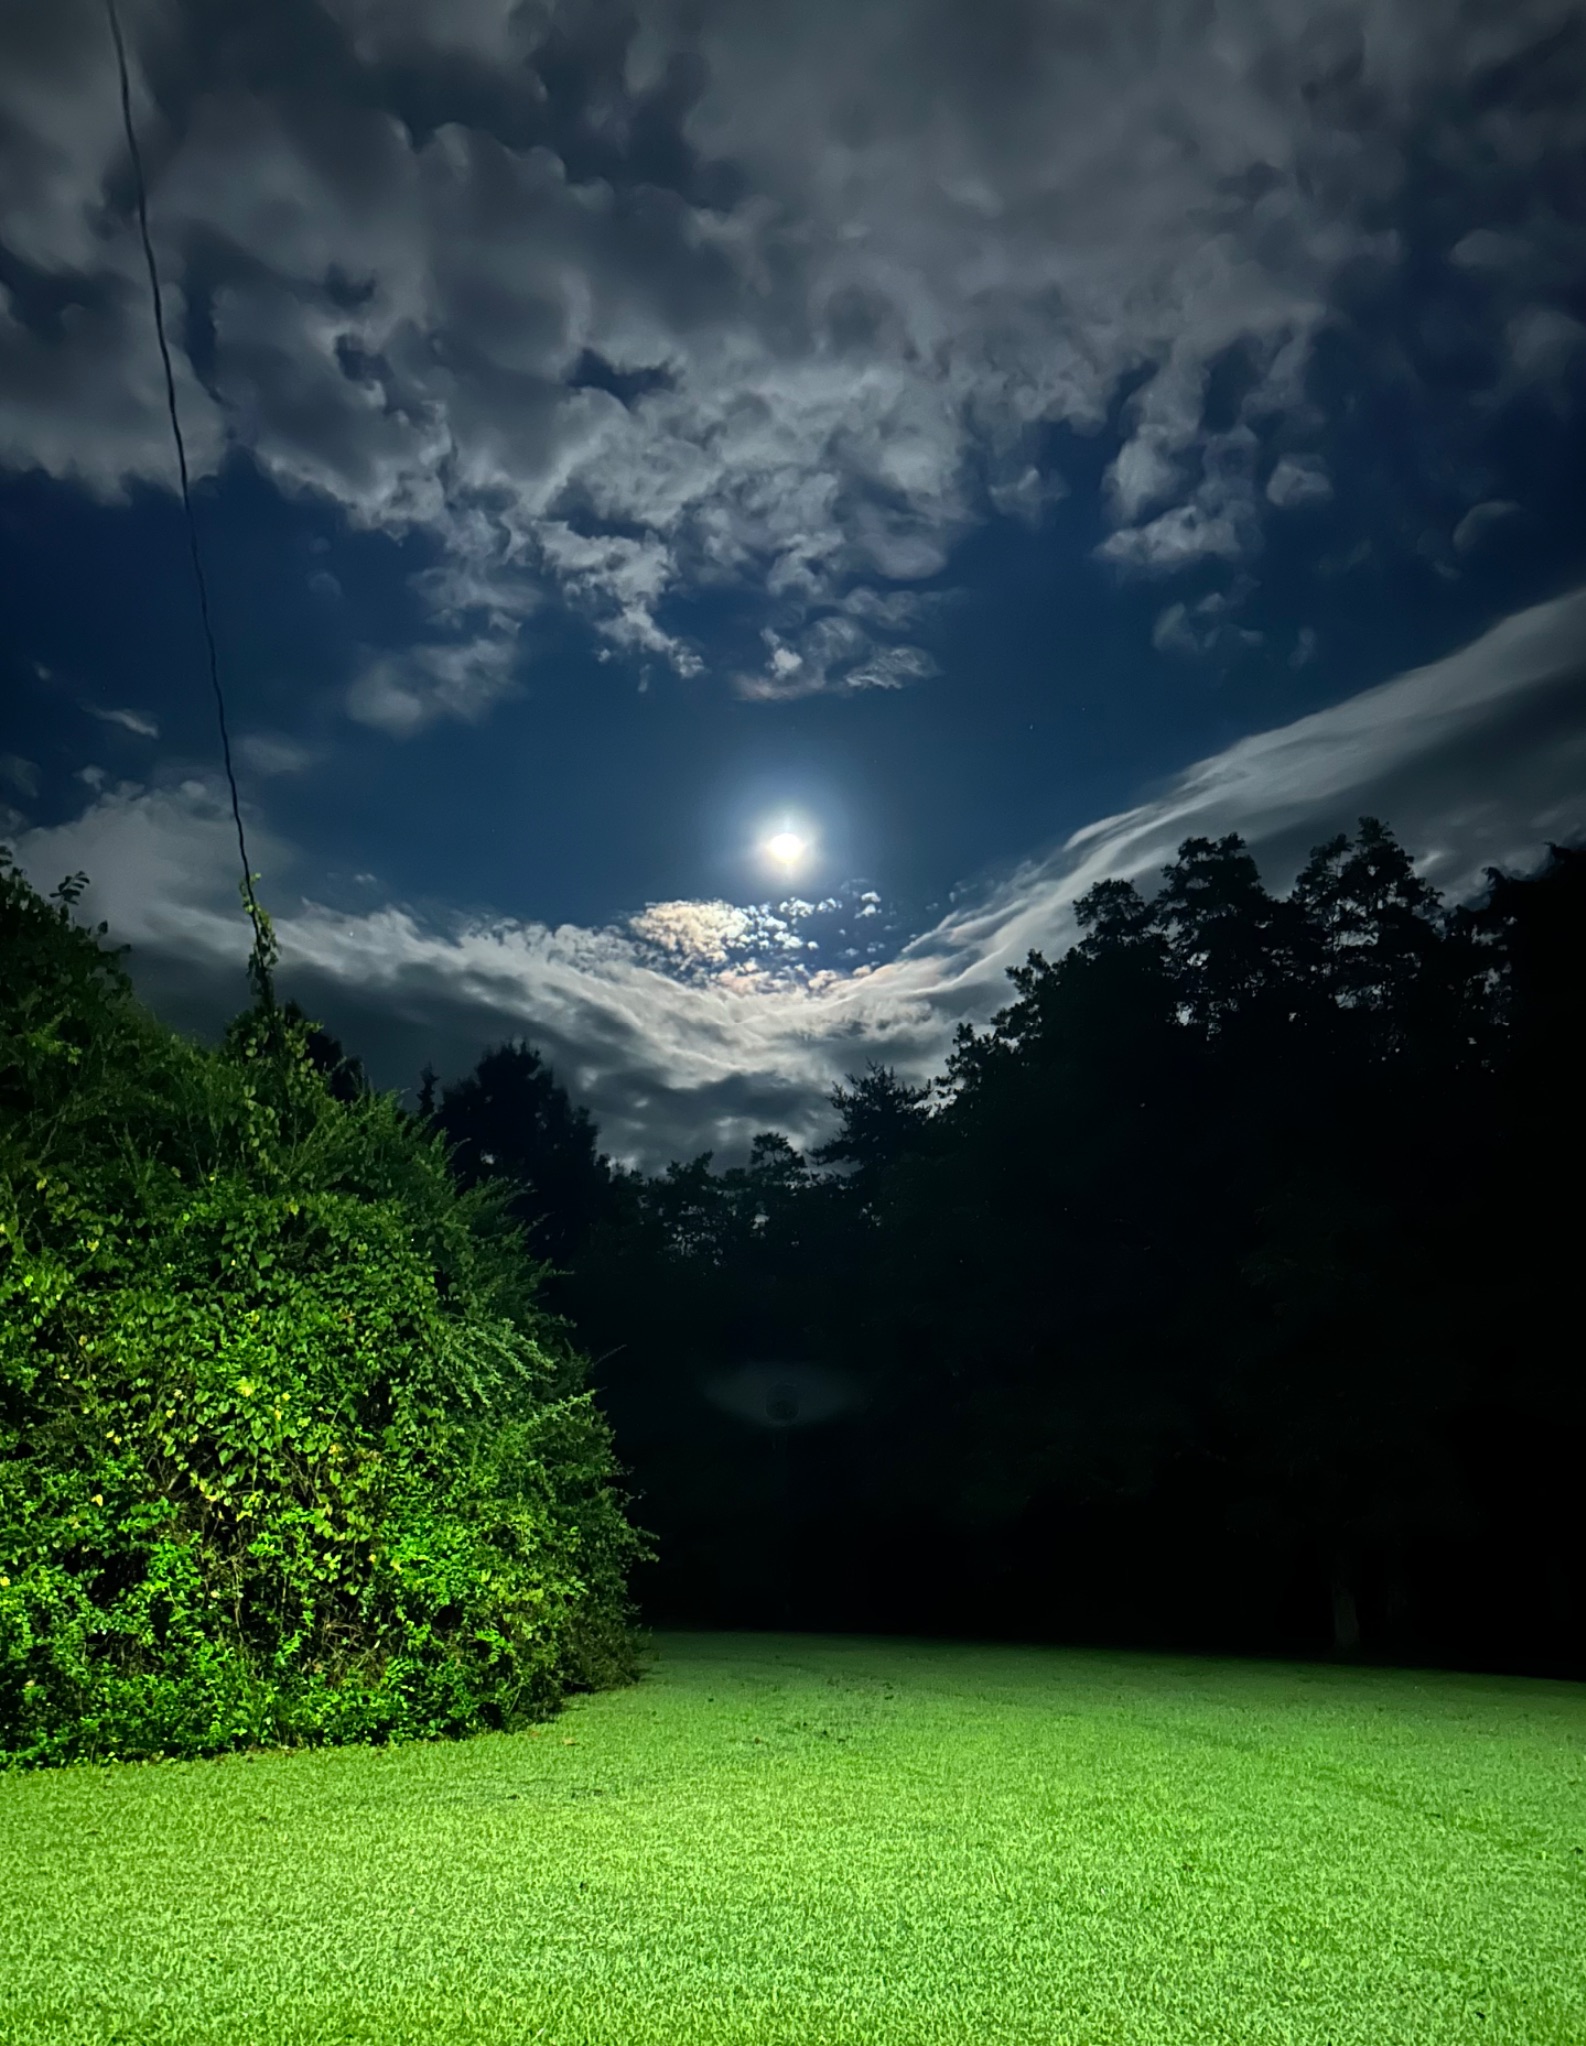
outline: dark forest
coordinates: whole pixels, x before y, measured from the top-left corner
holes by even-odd
[[[1239,838],[1186,840],[1155,893],[1107,880],[1078,903],[1079,941],[1057,961],[1031,953],[987,1031],[961,1025],[944,1075],[914,1087],[874,1064],[832,1094],[840,1129],[806,1158],[775,1130],[758,1136],[748,1166],[715,1172],[709,1151],[654,1178],[609,1167],[592,1126],[529,1044],[497,1046],[462,1083],[423,1096],[465,1182],[503,1178],[548,1274],[544,1293],[586,1353],[656,1557],[634,1576],[650,1624],[835,1629],[1370,1658],[1561,1675],[1585,1675],[1579,1474],[1586,1419],[1578,1325],[1586,851],[1556,847],[1529,877],[1494,874],[1480,905],[1445,909],[1387,827],[1370,818],[1316,850],[1286,896],[1271,894]]]

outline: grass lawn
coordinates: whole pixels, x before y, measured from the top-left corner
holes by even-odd
[[[23,2042],[226,2041],[228,2046],[527,2046],[839,2046],[1086,2042],[1136,2046],[1456,2046],[1582,2046],[1586,2039],[1586,1686],[1539,1680],[825,1636],[658,1632],[639,1686],[579,1699],[544,1729],[475,1741],[0,1774],[0,2041]]]

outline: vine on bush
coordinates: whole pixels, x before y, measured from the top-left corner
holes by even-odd
[[[638,1664],[625,1572],[652,1548],[625,1517],[610,1432],[584,1384],[586,1362],[534,1300],[538,1273],[494,1188],[459,1194],[441,1145],[384,1096],[336,1101],[306,1055],[307,1027],[257,1003],[211,1052],[164,1031],[137,1003],[117,959],[71,920],[81,876],[44,904],[0,852],[0,1762],[208,1755],[235,1746],[462,1734],[544,1716],[568,1690],[633,1680]]]

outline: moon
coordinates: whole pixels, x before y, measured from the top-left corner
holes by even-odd
[[[769,856],[779,864],[791,868],[800,860],[807,848],[807,842],[795,832],[785,830],[777,833],[765,841],[764,849]]]

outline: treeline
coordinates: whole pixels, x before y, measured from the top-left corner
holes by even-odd
[[[586,1352],[659,1557],[634,1580],[650,1622],[857,1627],[1275,1652],[1338,1652],[1585,1675],[1586,1573],[1579,1502],[1586,1413],[1579,1328],[1586,852],[1556,848],[1532,878],[1494,876],[1481,906],[1447,910],[1382,824],[1317,848],[1286,897],[1271,895],[1239,838],[1187,840],[1154,895],[1109,880],[1078,904],[1079,941],[1055,963],[1032,952],[988,1031],[961,1026],[944,1075],[917,1088],[874,1066],[833,1093],[839,1132],[807,1158],[775,1131],[757,1137],[749,1166],[717,1174],[708,1152],[652,1178],[609,1168],[590,1124],[528,1047],[505,1046],[427,1105],[466,1182],[506,1174],[537,1250],[561,1267],[549,1290]],[[809,1361],[840,1375],[855,1399],[823,1422],[758,1429],[704,1397],[705,1382],[752,1360]]]

